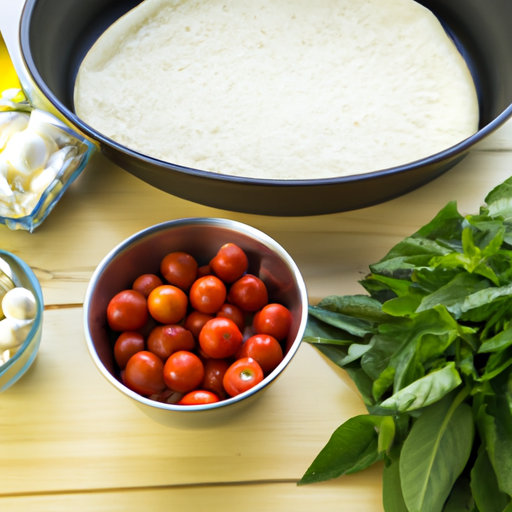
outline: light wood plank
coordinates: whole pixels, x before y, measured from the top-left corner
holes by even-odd
[[[194,204],[155,189],[108,162],[99,153],[43,224],[32,234],[16,231],[0,226],[1,247],[19,255],[33,267],[42,284],[46,304],[78,304],[82,302],[89,279],[97,265],[113,247],[132,234],[157,223],[176,218],[203,216],[223,217],[242,221],[266,232],[285,247],[298,264],[312,297],[361,291],[356,281],[368,271],[368,265],[380,259],[393,245],[428,221],[450,200],[457,200],[461,213],[476,213],[488,192],[511,174],[512,153],[475,151],[456,167],[435,181],[404,196],[380,205],[356,211],[329,215],[298,218],[283,218],[233,213]]]
[[[293,483],[262,483],[221,486],[187,487],[167,489],[147,489],[93,493],[81,493],[0,498],[0,509],[4,512],[91,512],[138,512],[142,511],[165,512],[172,510],[196,512],[206,510],[210,512],[224,512],[228,510],[251,512],[270,512],[279,511],[310,512],[314,511],[335,512],[342,510],[353,512],[382,512],[381,497],[381,486],[373,481],[380,478],[381,467],[377,466],[368,470],[371,476],[360,474],[348,475],[335,481],[307,486],[298,487]]]
[[[217,482],[258,481],[299,479],[336,428],[349,417],[366,412],[360,398],[344,384],[341,370],[337,371],[311,346],[304,344],[279,380],[234,421],[217,427],[193,430],[167,427],[150,419],[106,381],[96,369],[86,349],[82,333],[81,308],[45,311],[42,345],[35,363],[21,381],[1,395],[0,434],[0,495],[28,492],[34,493]],[[378,474],[372,473],[368,477],[375,485],[379,484]]]

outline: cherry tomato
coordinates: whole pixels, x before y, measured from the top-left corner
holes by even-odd
[[[210,265],[208,264],[199,267],[197,273],[197,278],[206,276],[207,275],[212,275],[212,271]]]
[[[195,281],[191,287],[189,295],[190,297],[190,302],[193,308],[200,312],[212,314],[220,310],[226,299],[226,288],[223,282],[218,278],[212,275],[208,275],[200,278]]]
[[[242,249],[233,243],[227,243],[221,247],[215,257],[210,262],[210,266],[214,273],[225,283],[233,283],[243,275],[247,271],[248,265],[248,260],[246,255]]]
[[[224,303],[221,308],[217,313],[216,316],[219,317],[227,318],[233,321],[237,326],[243,334],[245,327],[245,316],[243,312],[236,306],[228,303]]]
[[[186,294],[178,287],[171,285],[163,285],[154,289],[150,294],[147,301],[149,311],[152,317],[159,322],[165,324],[177,324],[183,319],[187,311],[188,301]]]
[[[188,290],[197,277],[197,273],[198,265],[196,261],[190,254],[183,252],[172,252],[164,257],[161,262],[160,267],[161,273],[167,282],[184,290]]]
[[[129,359],[137,352],[144,350],[145,346],[144,338],[140,333],[131,331],[125,331],[120,334],[115,343],[114,348],[114,357],[120,369],[124,370]]]
[[[205,390],[215,393],[219,398],[223,399],[227,396],[223,386],[223,377],[230,365],[225,359],[216,359],[210,358],[203,361],[205,371],[202,383],[200,387]]]
[[[290,330],[292,322],[292,314],[285,306],[275,303],[268,304],[255,314],[253,321],[253,327],[257,333],[268,334],[280,341],[286,338]]]
[[[257,361],[265,374],[269,373],[276,368],[283,359],[283,351],[278,341],[272,336],[265,334],[257,334],[247,339],[236,356],[240,358],[246,357],[250,357]]]
[[[226,391],[231,397],[233,397],[250,389],[255,386],[263,380],[263,371],[257,362],[253,358],[245,358],[239,359],[232,364],[225,373],[223,380],[223,384]]]
[[[228,296],[228,301],[241,309],[241,310],[249,312],[255,312],[264,307],[268,302],[268,294],[265,284],[256,276],[250,274],[246,274],[232,284]]]
[[[195,347],[195,341],[191,332],[183,327],[178,325],[159,325],[152,330],[147,339],[147,349],[158,356],[164,361],[172,354],[180,350],[192,351]]]
[[[153,353],[146,351],[140,351],[135,354],[129,359],[124,372],[124,382],[127,387],[140,394],[148,396],[162,392],[165,388],[165,384],[163,376],[164,365],[161,359]]]
[[[204,368],[202,363],[198,356],[188,351],[178,351],[171,355],[167,360],[163,369],[163,378],[168,388],[174,391],[182,393],[187,393],[197,388],[202,382],[204,374]]]
[[[235,354],[239,349],[243,340],[242,334],[234,322],[226,318],[216,317],[205,324],[199,335],[199,341],[202,351],[209,357],[221,359],[229,357]]]
[[[209,391],[205,390],[195,390],[188,393],[181,398],[177,403],[179,405],[193,405],[214,403],[219,401],[219,398],[213,393]]]
[[[140,293],[147,298],[152,290],[157,287],[163,284],[162,280],[155,274],[143,274],[136,279],[133,284],[132,288]]]
[[[110,328],[116,331],[135,331],[143,327],[148,319],[148,310],[146,298],[140,293],[134,290],[124,290],[115,295],[111,300],[107,308],[107,318]]]
[[[198,340],[200,331],[206,323],[208,321],[214,318],[214,316],[210,314],[200,312],[195,310],[190,312],[187,316],[185,320],[184,327],[190,331],[191,331],[195,339]]]

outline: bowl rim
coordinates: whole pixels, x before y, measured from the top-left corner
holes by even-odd
[[[424,166],[435,165],[457,158],[469,151],[472,147],[503,125],[512,115],[512,102],[499,115],[465,139],[454,145],[441,151],[420,159],[404,164],[388,168],[378,169],[364,173],[351,175],[326,178],[298,179],[276,179],[245,177],[235,176],[197,169],[168,162],[149,156],[129,148],[105,136],[83,121],[72,111],[63,105],[49,88],[37,69],[32,55],[29,36],[30,28],[30,22],[34,8],[38,0],[26,0],[21,15],[18,34],[21,51],[21,58],[29,74],[39,90],[50,102],[55,109],[77,129],[86,136],[99,143],[109,147],[127,156],[171,171],[183,173],[192,177],[198,177],[216,181],[262,186],[283,187],[311,187],[364,181],[389,175],[412,172]]]
[[[7,362],[0,366],[0,375],[2,374],[15,364],[32,342],[34,338],[37,334],[42,324],[44,309],[43,295],[40,283],[30,266],[18,256],[10,252],[0,249],[0,258],[6,258],[14,260],[20,267],[28,279],[35,292],[37,309],[35,318],[32,326],[24,341],[19,347],[14,355]],[[13,281],[16,286],[23,286],[19,283],[19,278],[15,275]],[[10,386],[10,382],[3,386],[5,390]],[[16,374],[14,381],[18,378]]]
[[[137,402],[152,408],[182,413],[197,413],[203,411],[221,409],[240,402],[264,389],[280,376],[300,347],[306,327],[308,315],[308,297],[306,285],[298,266],[288,253],[280,244],[267,234],[247,224],[235,220],[213,217],[187,217],[162,222],[139,231],[128,237],[108,252],[96,268],[89,282],[85,295],[83,306],[83,322],[87,349],[96,366],[104,377],[117,389],[125,395],[133,399]],[[123,384],[110,373],[101,361],[95,349],[88,323],[91,301],[98,279],[114,257],[127,249],[135,242],[149,235],[175,227],[185,227],[192,226],[218,227],[244,233],[274,251],[289,268],[295,277],[300,299],[303,309],[298,328],[296,337],[280,364],[256,386],[236,396],[214,403],[185,406],[160,402],[145,397],[131,390]]]

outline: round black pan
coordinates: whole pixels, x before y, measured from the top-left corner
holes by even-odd
[[[479,132],[454,147],[425,159],[402,166],[361,175],[327,179],[295,180],[268,180],[243,178],[216,174],[159,161],[131,150],[98,133],[75,115],[73,107],[73,90],[77,71],[84,56],[103,31],[122,15],[141,2],[134,0],[27,0],[22,14],[20,33],[22,56],[35,84],[71,125],[100,144],[102,152],[115,163],[147,183],[176,196],[209,206],[239,212],[280,216],[297,216],[316,215],[354,210],[383,202],[418,188],[444,173],[466,156],[471,147],[503,124],[512,114],[512,33],[508,26],[512,16],[512,1],[502,0],[423,0],[419,2],[435,13],[465,58],[472,73],[478,93],[480,113]],[[313,177],[316,169],[310,169]]]

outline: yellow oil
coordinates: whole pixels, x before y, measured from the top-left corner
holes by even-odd
[[[17,75],[6,47],[3,37],[0,32],[0,92],[7,89],[14,88],[21,88],[20,83]]]

